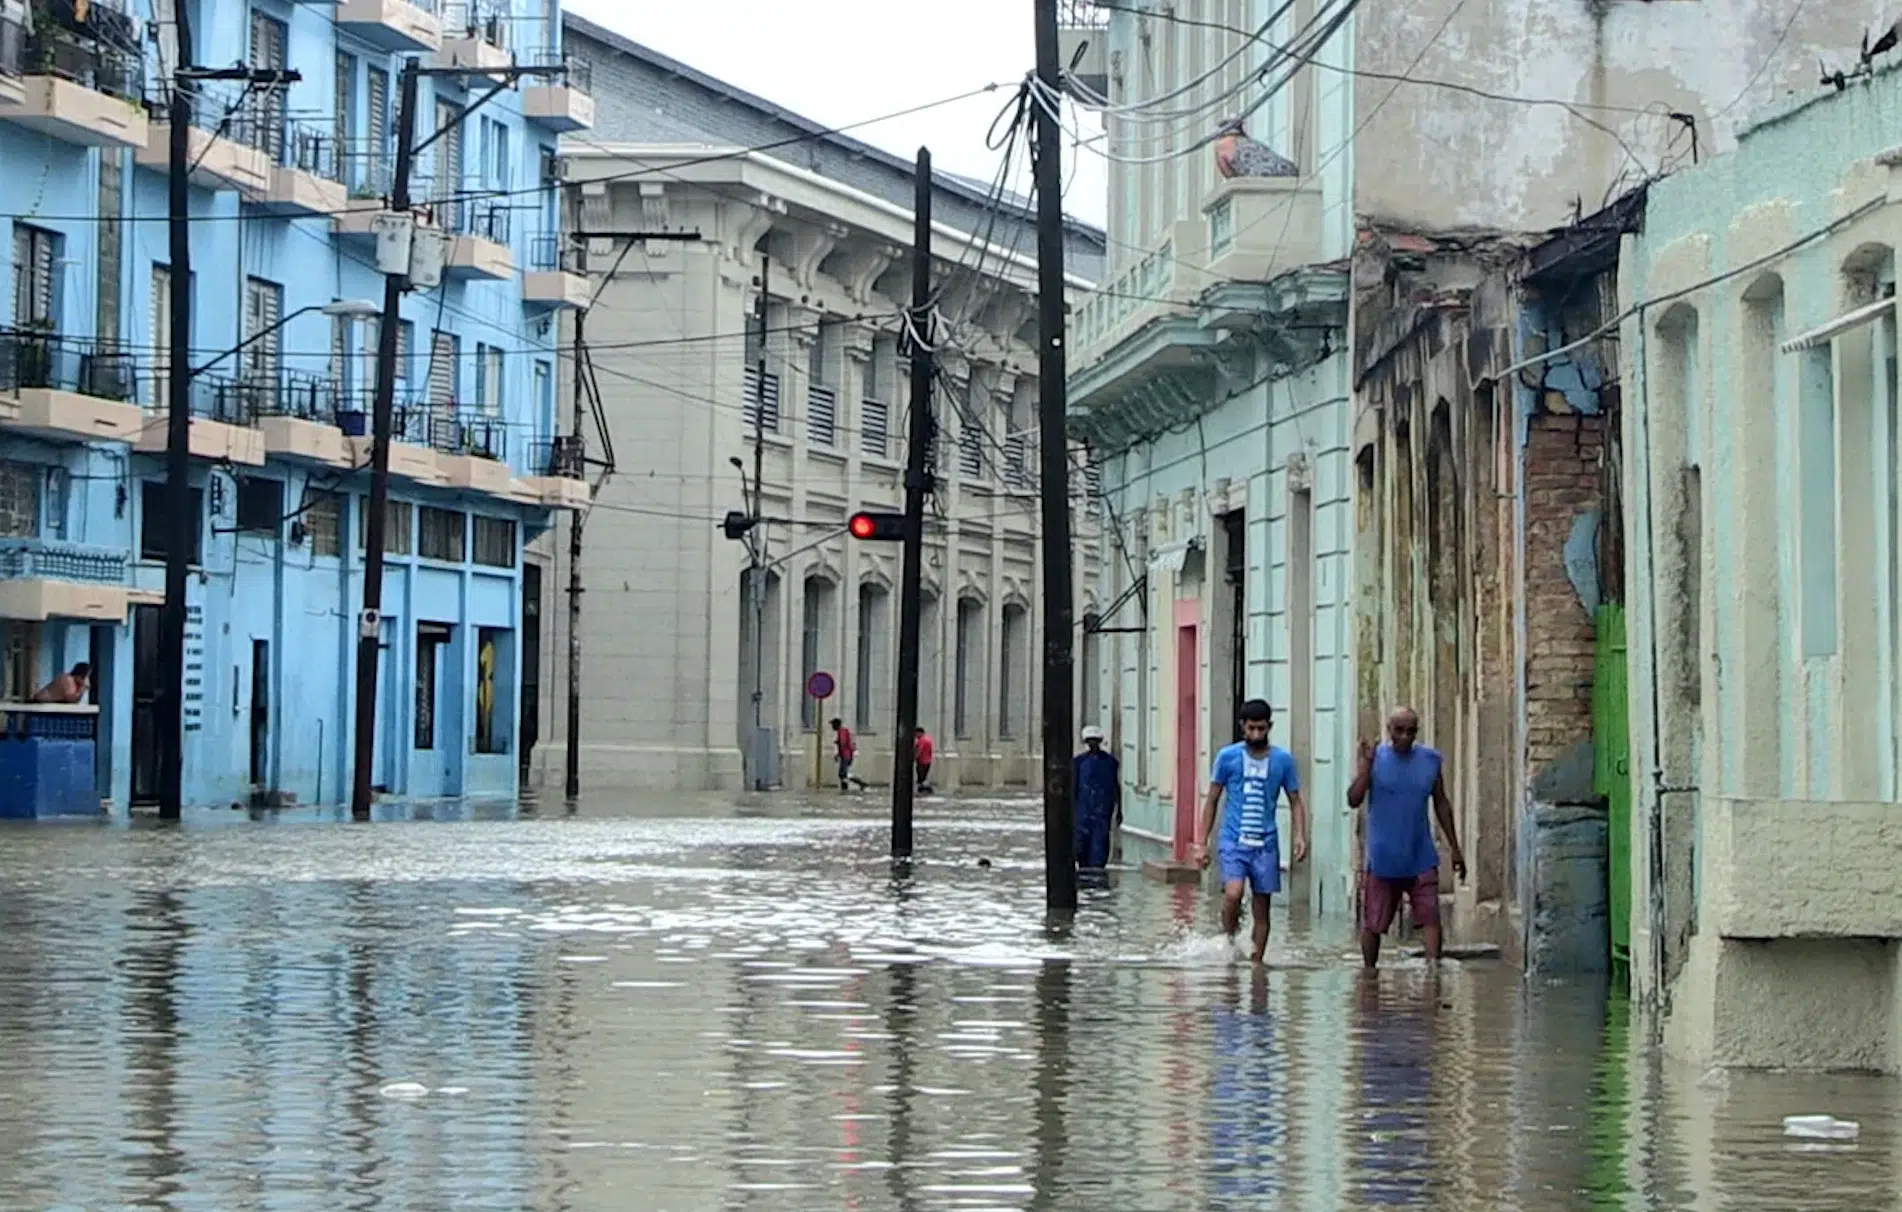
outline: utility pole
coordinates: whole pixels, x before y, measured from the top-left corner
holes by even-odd
[[[585,511],[574,511],[570,521],[568,596],[567,677],[564,771],[564,796],[571,801],[579,797],[580,790],[581,659],[582,647],[580,632],[583,587],[581,565]],[[574,380],[572,436],[577,444],[585,443],[584,324],[588,309],[581,309],[574,317],[573,357],[571,361]],[[583,272],[586,268],[586,241],[579,241]]]
[[[378,361],[373,408],[371,486],[367,517],[362,611],[360,615],[356,676],[352,819],[367,822],[372,800],[378,663],[381,634],[380,613],[388,505],[389,463],[402,296],[408,284],[408,272],[386,273],[382,317],[378,327]],[[420,69],[416,59],[407,60],[400,77],[396,157],[390,204],[392,214],[407,217],[410,206],[410,179],[415,150],[414,122]]]
[[[931,293],[931,254],[933,183],[930,150],[920,147],[915,164],[914,235],[911,302],[907,346],[910,387],[900,591],[900,623],[897,680],[897,718],[894,736],[891,854],[894,860],[909,861],[913,851],[913,823],[915,792],[915,730],[917,726],[924,507],[926,495],[933,490],[928,464],[933,424],[931,406],[935,361]]]
[[[1066,420],[1065,285],[1059,123],[1055,108],[1063,91],[1059,75],[1057,0],[1035,0],[1036,70],[1047,102],[1034,107],[1033,173],[1037,205],[1039,301],[1040,451],[1044,662],[1043,667],[1043,750],[1047,908],[1068,913],[1077,907],[1071,744],[1073,717],[1073,599]]]
[[[376,694],[381,632],[381,602],[397,356],[402,296],[410,286],[408,264],[386,270],[383,315],[379,325],[372,442],[371,487],[365,531],[363,602],[359,617],[353,757],[352,818],[357,821],[368,821],[372,802],[377,705]],[[508,67],[487,71],[465,68],[422,68],[414,57],[406,60],[400,77],[396,160],[388,211],[407,219],[411,209],[410,182],[414,158],[522,77],[559,77],[566,69],[559,66]],[[487,77],[491,86],[459,111],[453,122],[418,142],[414,133],[419,79],[423,77]],[[403,245],[414,248],[414,225]]]
[[[196,69],[188,5],[175,5],[173,81],[168,106],[169,343],[167,381],[165,597],[160,613],[158,729],[158,794],[160,819],[177,820],[182,816],[183,790],[184,714],[189,565],[204,519],[191,507],[190,486],[191,385],[195,374],[191,360],[193,293],[189,208],[194,84],[211,80],[281,87],[300,78],[295,71],[255,70],[243,66],[213,70]]]
[[[754,791],[771,791],[763,749],[764,735],[763,723],[765,592],[767,543],[763,513],[764,414],[767,376],[770,258],[762,254],[759,294],[756,303],[757,326],[760,340],[757,365],[757,398],[755,402],[751,516],[753,521],[748,544],[750,560],[749,595],[752,617],[752,730],[749,744]]]

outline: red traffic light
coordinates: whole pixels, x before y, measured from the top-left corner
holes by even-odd
[[[848,522],[848,530],[852,537],[861,541],[902,541],[904,534],[904,518],[902,513],[863,511],[851,516]]]

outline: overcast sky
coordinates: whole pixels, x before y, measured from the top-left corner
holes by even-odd
[[[731,0],[628,4],[626,0],[565,0],[567,8],[631,39],[827,126],[840,126],[949,97],[993,82],[1007,86],[994,93],[851,131],[852,136],[910,158],[921,144],[930,148],[937,167],[988,182],[995,176],[1000,157],[985,147],[986,130],[1015,85],[1034,64],[1031,6],[1026,0],[961,0],[955,5],[916,5],[885,0]],[[1106,164],[1090,149],[1077,153],[1065,142],[1066,208],[1078,217],[1100,225],[1106,213]]]

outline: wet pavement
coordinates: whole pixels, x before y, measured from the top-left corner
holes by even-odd
[[[1885,1078],[1754,1074],[1707,1082],[1658,1062],[1620,1007],[1591,985],[1530,987],[1498,963],[1448,964],[1437,978],[1405,959],[1366,979],[1341,928],[1296,929],[1278,912],[1267,972],[1234,966],[1198,893],[1123,874],[1086,898],[1069,937],[1045,931],[1036,807],[1025,802],[932,800],[920,815],[915,874],[893,880],[877,801],[781,797],[768,806],[657,802],[641,810],[587,806],[576,816],[452,810],[375,826],[217,815],[177,828],[38,825],[0,829],[0,1208],[810,1210],[815,1209],[1733,1209],[1738,1211],[1902,1207],[1902,1086]],[[1785,1141],[1781,1117],[1805,1111],[1859,1120],[1861,1139],[1848,1147]]]

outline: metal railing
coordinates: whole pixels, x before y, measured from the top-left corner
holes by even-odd
[[[1060,28],[1073,29],[1098,29],[1107,27],[1110,22],[1111,11],[1100,6],[1093,0],[1058,0],[1058,24]]]
[[[333,132],[320,126],[293,121],[289,125],[277,158],[280,165],[339,183],[346,181],[341,145]]]
[[[24,25],[10,16],[0,15],[0,75],[19,76],[24,74],[26,58],[27,33]]]
[[[112,344],[61,336],[57,333],[23,328],[0,329],[0,390],[51,389],[128,403],[135,398],[138,368],[132,354],[116,349]]]
[[[585,273],[584,264],[584,249],[573,238],[563,235],[539,234],[532,239],[529,254],[529,269],[535,272],[560,272],[580,275]]]
[[[341,400],[337,386],[328,376],[296,371],[282,371],[275,379],[247,376],[243,383],[255,415],[262,417],[287,417],[324,424],[338,424]]]
[[[88,89],[137,103],[142,96],[142,65],[137,54],[44,21],[24,41],[22,70],[28,75],[50,75],[65,79]]]
[[[592,63],[587,57],[564,47],[542,47],[535,50],[526,65],[540,67],[560,66],[565,70],[562,77],[538,81],[538,83],[564,85],[584,94],[593,94]]]
[[[46,579],[98,584],[122,584],[126,582],[128,555],[123,549],[36,538],[0,538],[0,579]]]
[[[476,38],[500,49],[509,49],[512,16],[506,3],[499,3],[495,0],[442,0],[440,11],[444,34],[448,37]]]
[[[586,478],[585,452],[581,439],[573,435],[559,435],[548,441],[534,443],[531,466],[536,475],[580,480]]]

